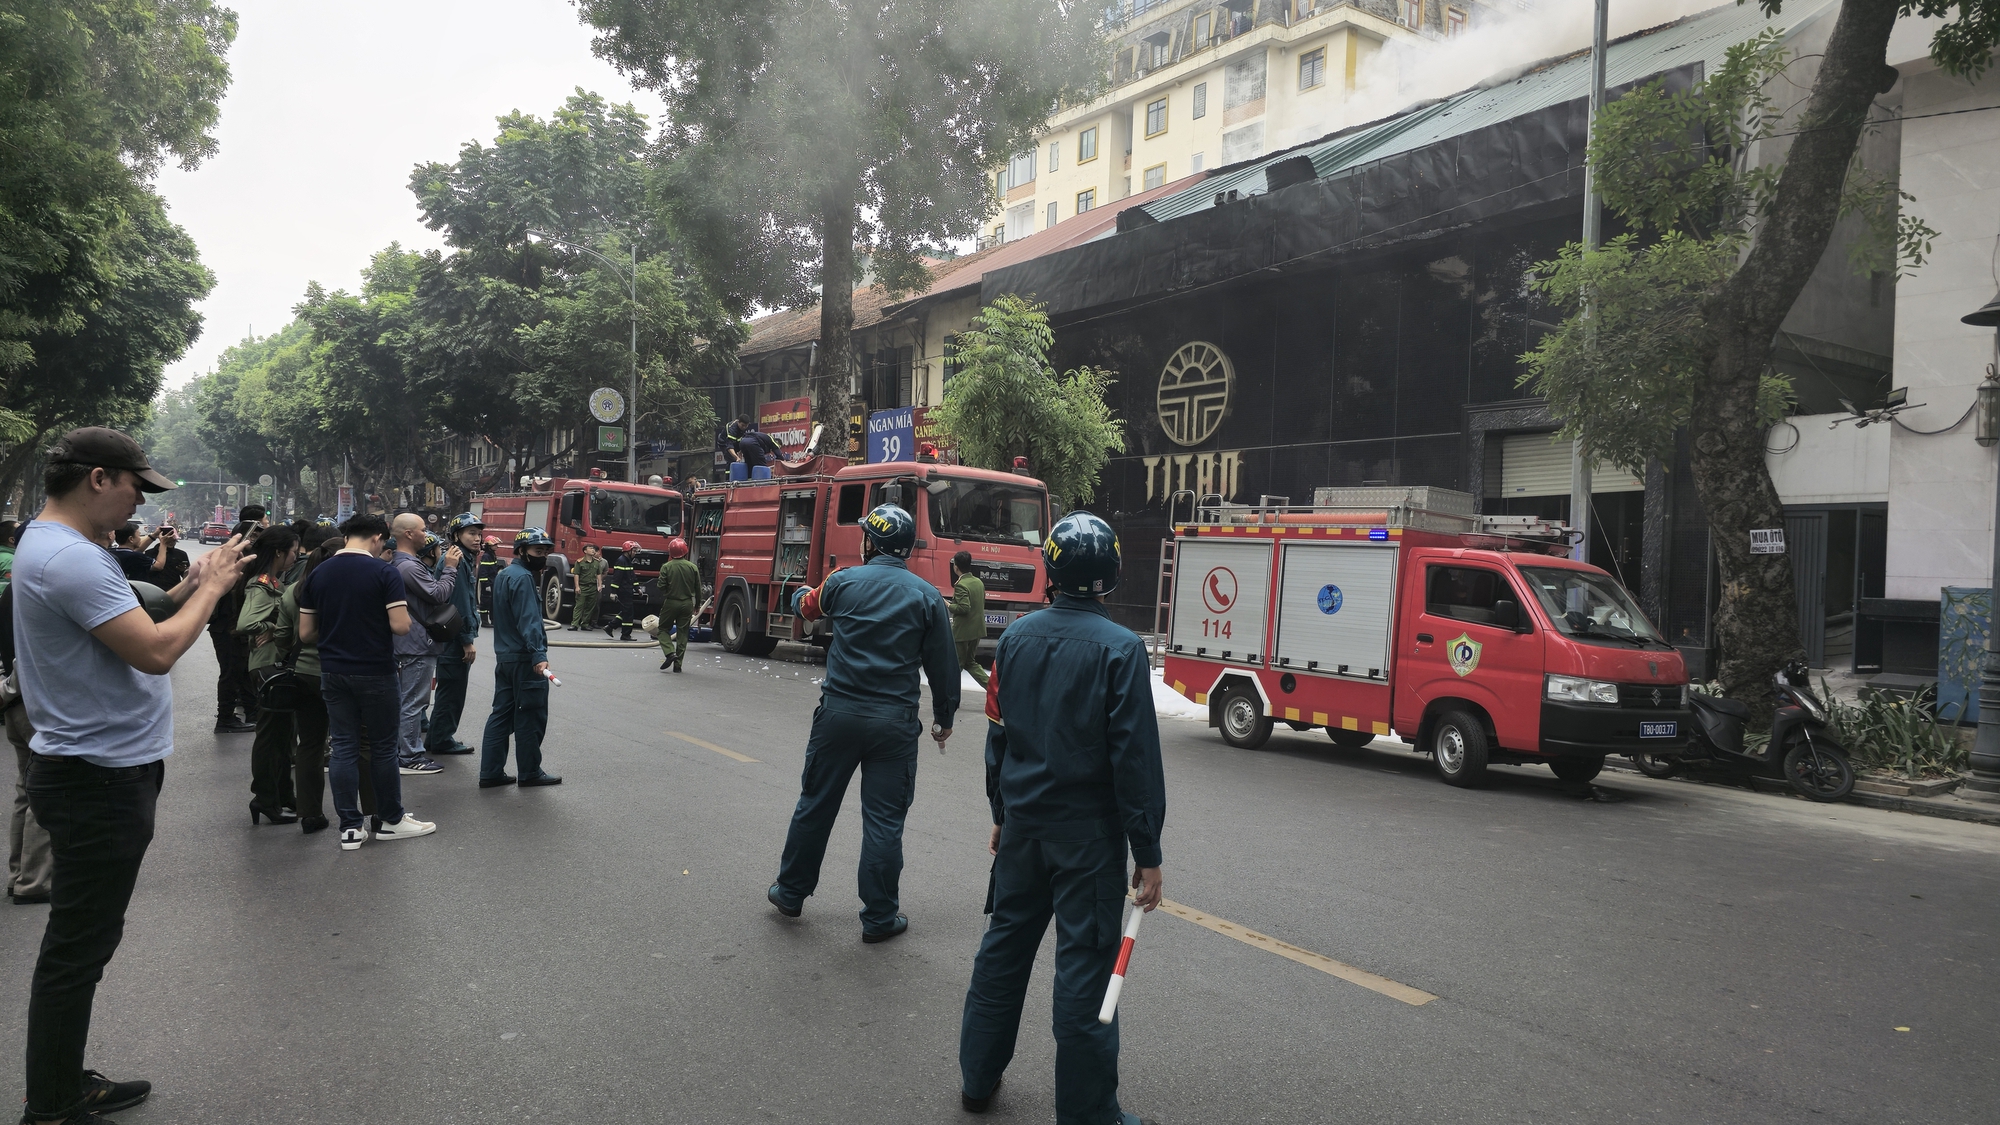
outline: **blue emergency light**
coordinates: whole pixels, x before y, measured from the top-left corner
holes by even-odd
[[[1368,538],[1373,541],[1386,541],[1389,537],[1387,528],[1371,528],[1368,532]]]

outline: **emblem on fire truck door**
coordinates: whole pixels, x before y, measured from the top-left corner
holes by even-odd
[[[1454,672],[1462,677],[1469,675],[1478,665],[1482,650],[1482,644],[1471,639],[1468,634],[1464,633],[1447,643],[1447,659]]]
[[[1156,401],[1161,428],[1168,438],[1181,446],[1195,446],[1208,439],[1228,415],[1233,384],[1233,364],[1216,345],[1198,341],[1183,345],[1167,362],[1160,377]]]

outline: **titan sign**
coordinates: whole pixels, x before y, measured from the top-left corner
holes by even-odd
[[[1179,348],[1166,364],[1159,379],[1156,404],[1161,430],[1169,440],[1184,447],[1193,447],[1210,439],[1230,413],[1234,378],[1233,364],[1217,345],[1195,340]],[[1169,498],[1175,491],[1188,490],[1200,497],[1214,495],[1228,501],[1238,492],[1242,460],[1240,450],[1142,457],[1148,502]]]

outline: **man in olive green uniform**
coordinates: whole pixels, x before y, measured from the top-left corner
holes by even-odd
[[[570,630],[590,630],[596,628],[598,600],[606,566],[595,545],[586,545],[581,558],[570,568],[576,584],[576,593]]]
[[[693,614],[701,595],[699,570],[688,557],[688,548],[684,539],[675,536],[668,544],[669,560],[660,567],[657,582],[662,602],[658,613],[660,646],[664,657],[660,670],[682,671]]]
[[[988,674],[976,660],[979,641],[985,637],[985,592],[982,580],[974,573],[970,553],[961,549],[953,558],[954,593],[949,604],[953,635],[960,667],[971,675],[983,689],[988,686]]]

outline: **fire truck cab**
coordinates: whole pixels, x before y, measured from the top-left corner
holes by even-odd
[[[799,464],[775,467],[772,479],[719,483],[698,488],[690,498],[693,554],[714,604],[716,640],[731,652],[759,655],[770,652],[781,638],[824,645],[831,640],[826,622],[800,622],[790,611],[795,590],[817,585],[834,571],[863,562],[861,519],[877,505],[894,504],[910,512],[917,522],[917,543],[908,560],[909,571],[933,583],[948,599],[953,587],[949,564],[956,551],[967,550],[986,589],[986,630],[990,639],[1023,613],[1041,606],[1044,583],[1041,545],[1050,523],[1047,493],[1041,481],[1020,475],[965,467],[906,462],[848,465],[843,458],[820,456]]]
[[[1163,677],[1174,690],[1209,708],[1210,721],[1233,746],[1258,748],[1278,721],[1300,730],[1323,728],[1341,746],[1360,747],[1392,732],[1434,757],[1440,777],[1455,785],[1478,785],[1488,764],[1544,763],[1565,780],[1588,781],[1608,754],[1679,751],[1689,735],[1686,665],[1611,574],[1566,558],[1566,529],[1531,517],[1475,516],[1471,496],[1436,488],[1322,488],[1312,508],[1200,507],[1193,523],[1177,528]]]
[[[524,491],[488,494],[473,500],[469,508],[485,522],[488,534],[500,539],[499,555],[503,566],[511,561],[512,537],[525,527],[541,527],[557,544],[542,578],[543,613],[547,619],[562,620],[575,595],[568,578],[571,563],[581,557],[585,545],[596,545],[607,560],[618,560],[628,539],[642,545],[634,558],[648,612],[658,606],[655,582],[670,539],[682,533],[683,499],[679,492],[660,487],[595,479],[549,478],[532,481]]]

